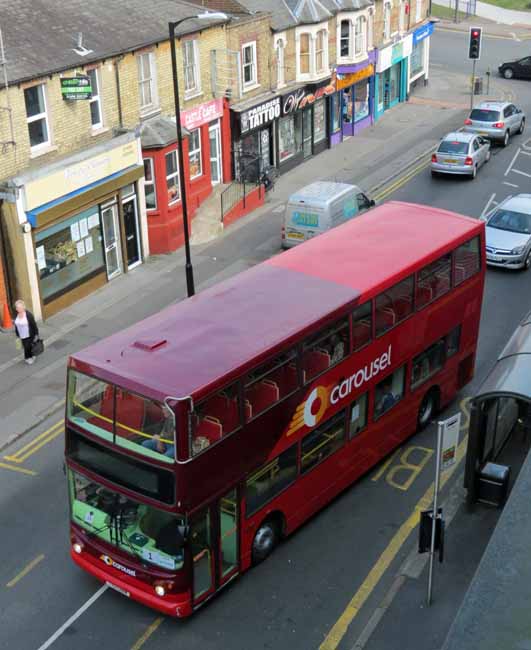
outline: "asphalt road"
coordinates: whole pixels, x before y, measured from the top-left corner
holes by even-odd
[[[405,449],[410,461],[420,467],[419,472],[393,471],[399,459],[375,471],[341,496],[282,545],[266,563],[243,576],[188,621],[162,620],[153,612],[108,589],[80,613],[82,609],[101,586],[72,565],[68,557],[68,516],[65,480],[62,471],[62,438],[57,416],[44,423],[40,429],[7,450],[0,459],[0,529],[2,556],[0,567],[0,646],[1,650],[81,650],[127,650],[181,648],[188,650],[255,650],[262,649],[317,650],[352,598],[432,481],[435,426],[409,440]],[[487,206],[509,194],[525,191],[531,177],[531,158],[524,147],[531,153],[531,131],[513,140],[507,149],[499,149],[474,181],[451,178],[433,180],[426,168],[388,197],[430,204],[478,217]],[[530,274],[488,270],[476,376],[450,410],[454,412],[482,378],[522,316],[529,310]],[[231,259],[243,267],[278,251],[279,212],[257,221],[210,245],[203,255]],[[351,650],[365,623],[388,589],[394,569],[403,561],[415,543],[411,537],[406,544],[397,546],[390,566],[381,580],[372,582],[370,595],[341,640],[327,647]],[[531,87],[519,85],[519,100],[531,115]],[[81,614],[55,639],[55,634],[76,613]],[[438,41],[434,39],[433,55],[437,56]],[[453,51],[446,45],[443,52]]]

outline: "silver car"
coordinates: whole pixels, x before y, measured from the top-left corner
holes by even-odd
[[[454,132],[448,134],[443,138],[436,151],[432,156],[431,163],[431,172],[433,177],[440,173],[451,174],[459,174],[468,175],[475,179],[478,168],[490,159],[490,142],[479,135],[459,132]]]
[[[492,212],[483,218],[486,222],[486,263],[495,266],[513,269],[527,269],[531,267],[531,194],[520,194],[503,200]]]
[[[478,134],[507,146],[511,135],[524,132],[526,117],[524,112],[511,103],[499,101],[495,102],[490,102],[483,102],[473,109],[464,123],[464,131]]]

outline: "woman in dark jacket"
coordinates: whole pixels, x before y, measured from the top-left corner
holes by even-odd
[[[22,300],[16,300],[15,307],[17,314],[14,324],[17,337],[21,340],[24,351],[24,359],[27,364],[34,364],[35,358],[32,353],[32,348],[34,343],[39,337],[39,331],[34,316],[30,311],[26,309],[25,304]]]

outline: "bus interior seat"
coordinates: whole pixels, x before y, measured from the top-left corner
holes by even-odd
[[[387,308],[376,309],[376,327],[377,331],[384,331],[395,325],[396,321],[396,317],[394,312],[391,308]]]
[[[370,321],[365,320],[361,320],[355,322],[353,326],[353,347],[355,350],[359,348],[366,343],[371,339],[371,326]]]
[[[408,316],[412,311],[412,301],[411,296],[407,295],[401,295],[396,298],[393,305],[394,309],[398,320],[402,320]]]
[[[116,399],[116,434],[123,438],[140,441],[144,440],[145,438],[130,430],[131,429],[138,431],[142,430],[145,415],[144,400],[135,395],[117,390]]]
[[[194,437],[205,437],[211,444],[222,438],[223,434],[223,427],[219,419],[212,416],[206,415],[200,419],[195,431]]]
[[[305,378],[311,379],[330,367],[330,356],[326,351],[318,350],[307,350],[303,356],[303,369],[305,374]]]
[[[279,401],[279,396],[280,394],[278,385],[270,380],[267,379],[260,381],[245,389],[245,394],[251,405],[253,414],[258,414]]]
[[[267,377],[278,387],[279,393],[279,399],[281,399],[293,392],[298,385],[296,365],[293,362],[282,366],[271,372]]]
[[[229,433],[239,426],[239,415],[237,398],[230,399],[228,396],[217,393],[206,400],[200,407],[200,417],[213,417],[221,423],[224,434]]]
[[[426,284],[419,284],[417,287],[417,293],[416,297],[417,307],[421,307],[431,302],[433,295],[433,291],[431,287]]]
[[[252,418],[253,415],[252,410],[252,406],[249,400],[245,398],[244,403],[245,420],[248,421]]]

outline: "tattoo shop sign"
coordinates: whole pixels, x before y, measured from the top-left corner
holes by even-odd
[[[276,97],[254,107],[242,112],[240,115],[240,131],[242,135],[257,128],[264,126],[275,120],[276,118],[280,117],[281,111],[281,97]]]

